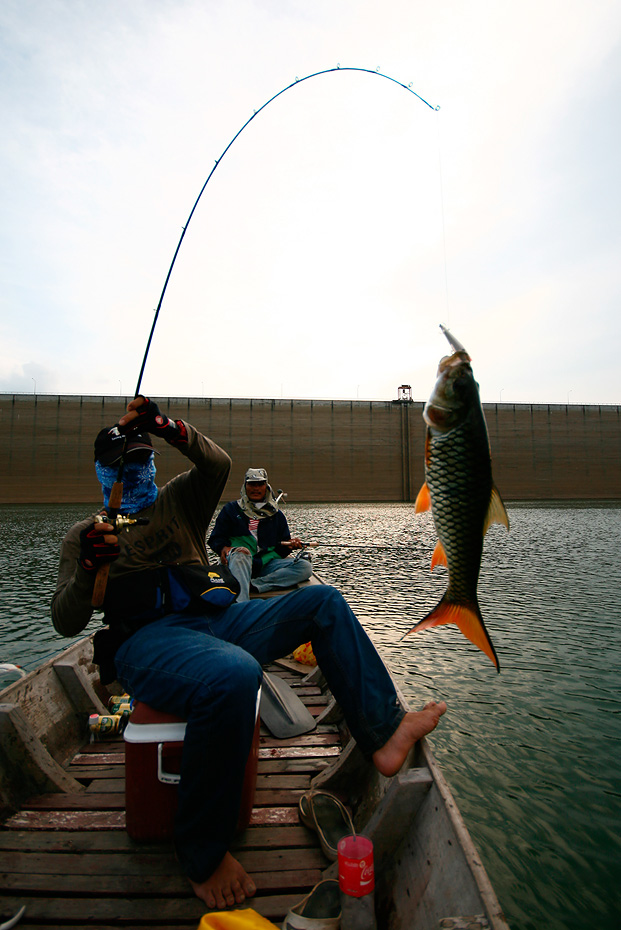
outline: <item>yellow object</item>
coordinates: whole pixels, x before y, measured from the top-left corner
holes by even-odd
[[[277,925],[268,920],[251,908],[209,913],[203,916],[197,930],[278,930]]]
[[[311,643],[309,642],[297,648],[292,653],[294,660],[302,664],[314,667],[317,666],[317,661],[312,649]]]

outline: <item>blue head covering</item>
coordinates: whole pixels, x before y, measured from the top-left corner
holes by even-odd
[[[146,463],[128,461],[124,465],[122,474],[123,494],[120,512],[125,514],[136,513],[150,506],[155,502],[159,491],[154,480],[156,472],[153,452]],[[117,465],[103,465],[96,460],[95,466],[98,479],[101,483],[104,499],[104,506],[108,508],[110,495],[113,485],[117,481],[118,469]]]

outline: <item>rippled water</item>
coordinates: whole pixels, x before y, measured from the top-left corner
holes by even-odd
[[[288,522],[301,537],[319,542],[312,556],[317,573],[344,592],[414,708],[434,696],[446,699],[450,710],[430,739],[513,930],[616,930],[621,924],[621,740],[621,587],[617,579],[621,534],[621,509],[510,507],[511,533],[495,525],[487,535],[479,591],[483,615],[500,659],[501,673],[452,626],[401,638],[440,598],[446,586],[445,569],[428,572],[435,536],[429,515],[415,515],[413,505],[365,505],[287,505]],[[30,668],[68,644],[52,630],[48,609],[55,578],[59,542],[67,528],[89,508],[0,506],[0,658]]]

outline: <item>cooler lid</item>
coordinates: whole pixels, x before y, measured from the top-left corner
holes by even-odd
[[[140,743],[183,742],[185,736],[186,722],[144,724],[134,723],[130,720],[125,729],[123,735],[126,742],[133,743]]]

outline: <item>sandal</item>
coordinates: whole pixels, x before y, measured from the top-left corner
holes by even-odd
[[[321,881],[296,905],[290,909],[282,925],[282,930],[338,930],[341,922],[341,909],[339,885],[338,880],[328,879]]]
[[[298,804],[300,821],[318,834],[321,847],[326,857],[333,861],[337,860],[338,856],[337,845],[342,836],[355,835],[355,831],[350,813],[338,798],[328,792],[312,789],[300,797]]]

